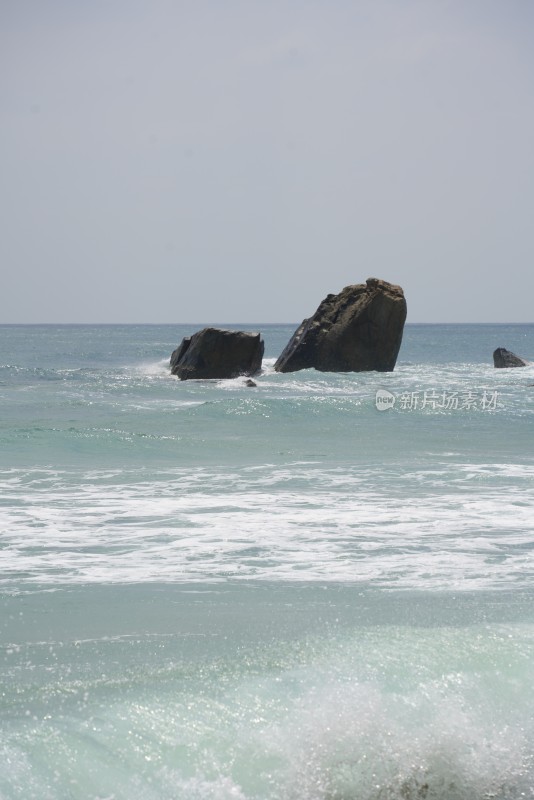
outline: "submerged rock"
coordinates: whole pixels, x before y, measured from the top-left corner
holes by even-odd
[[[342,372],[355,371],[393,371],[400,347],[407,310],[403,289],[380,279],[370,278],[364,284],[352,285],[345,288],[337,295],[329,294],[321,303],[313,316],[304,320],[294,334],[275,364],[275,370],[279,372],[290,372],[302,369],[313,368],[322,371]]]
[[[493,353],[494,366],[497,368],[508,368],[528,366],[529,362],[509,351],[504,348],[497,348]]]
[[[243,375],[247,376],[257,374],[261,369],[262,359],[264,351],[264,343],[259,333],[225,330],[207,327],[189,337],[185,337],[177,349],[172,353],[170,362],[171,372],[182,380],[190,379],[233,378]]]

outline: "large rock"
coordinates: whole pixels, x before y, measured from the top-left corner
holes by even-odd
[[[497,368],[508,368],[528,366],[529,362],[509,351],[504,348],[498,348],[493,352],[494,366]]]
[[[226,378],[234,378],[241,375],[253,375],[260,372],[264,350],[264,343],[259,333],[252,333],[211,328],[205,328],[189,337],[185,337],[179,346],[171,355],[171,373],[178,376],[181,380],[191,379]]]
[[[407,309],[402,288],[379,279],[369,278],[366,283],[346,287],[338,295],[330,294],[324,299],[313,316],[304,320],[294,334],[275,364],[275,371],[290,372],[302,369],[313,368],[322,371],[344,372],[353,371],[393,371],[400,348]]]

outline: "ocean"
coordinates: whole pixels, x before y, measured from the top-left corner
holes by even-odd
[[[243,379],[181,382],[169,374],[169,356],[180,341],[203,325],[0,326],[0,800],[515,800],[534,797],[534,367],[495,370],[491,352],[500,345],[534,361],[534,325],[413,325],[407,325],[394,373],[274,373],[273,365],[296,325],[226,326],[263,332],[266,346],[263,372],[251,389]]]

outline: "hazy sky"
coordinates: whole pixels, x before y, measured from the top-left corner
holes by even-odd
[[[0,322],[293,322],[311,314],[325,295],[374,275],[404,287],[410,322],[468,321],[525,322],[534,320],[534,2],[530,0],[306,0],[0,0],[0,261],[2,272]]]

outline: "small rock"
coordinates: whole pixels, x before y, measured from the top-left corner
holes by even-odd
[[[504,348],[497,348],[493,354],[494,366],[497,368],[508,368],[528,366],[528,362],[522,358],[509,351]]]

